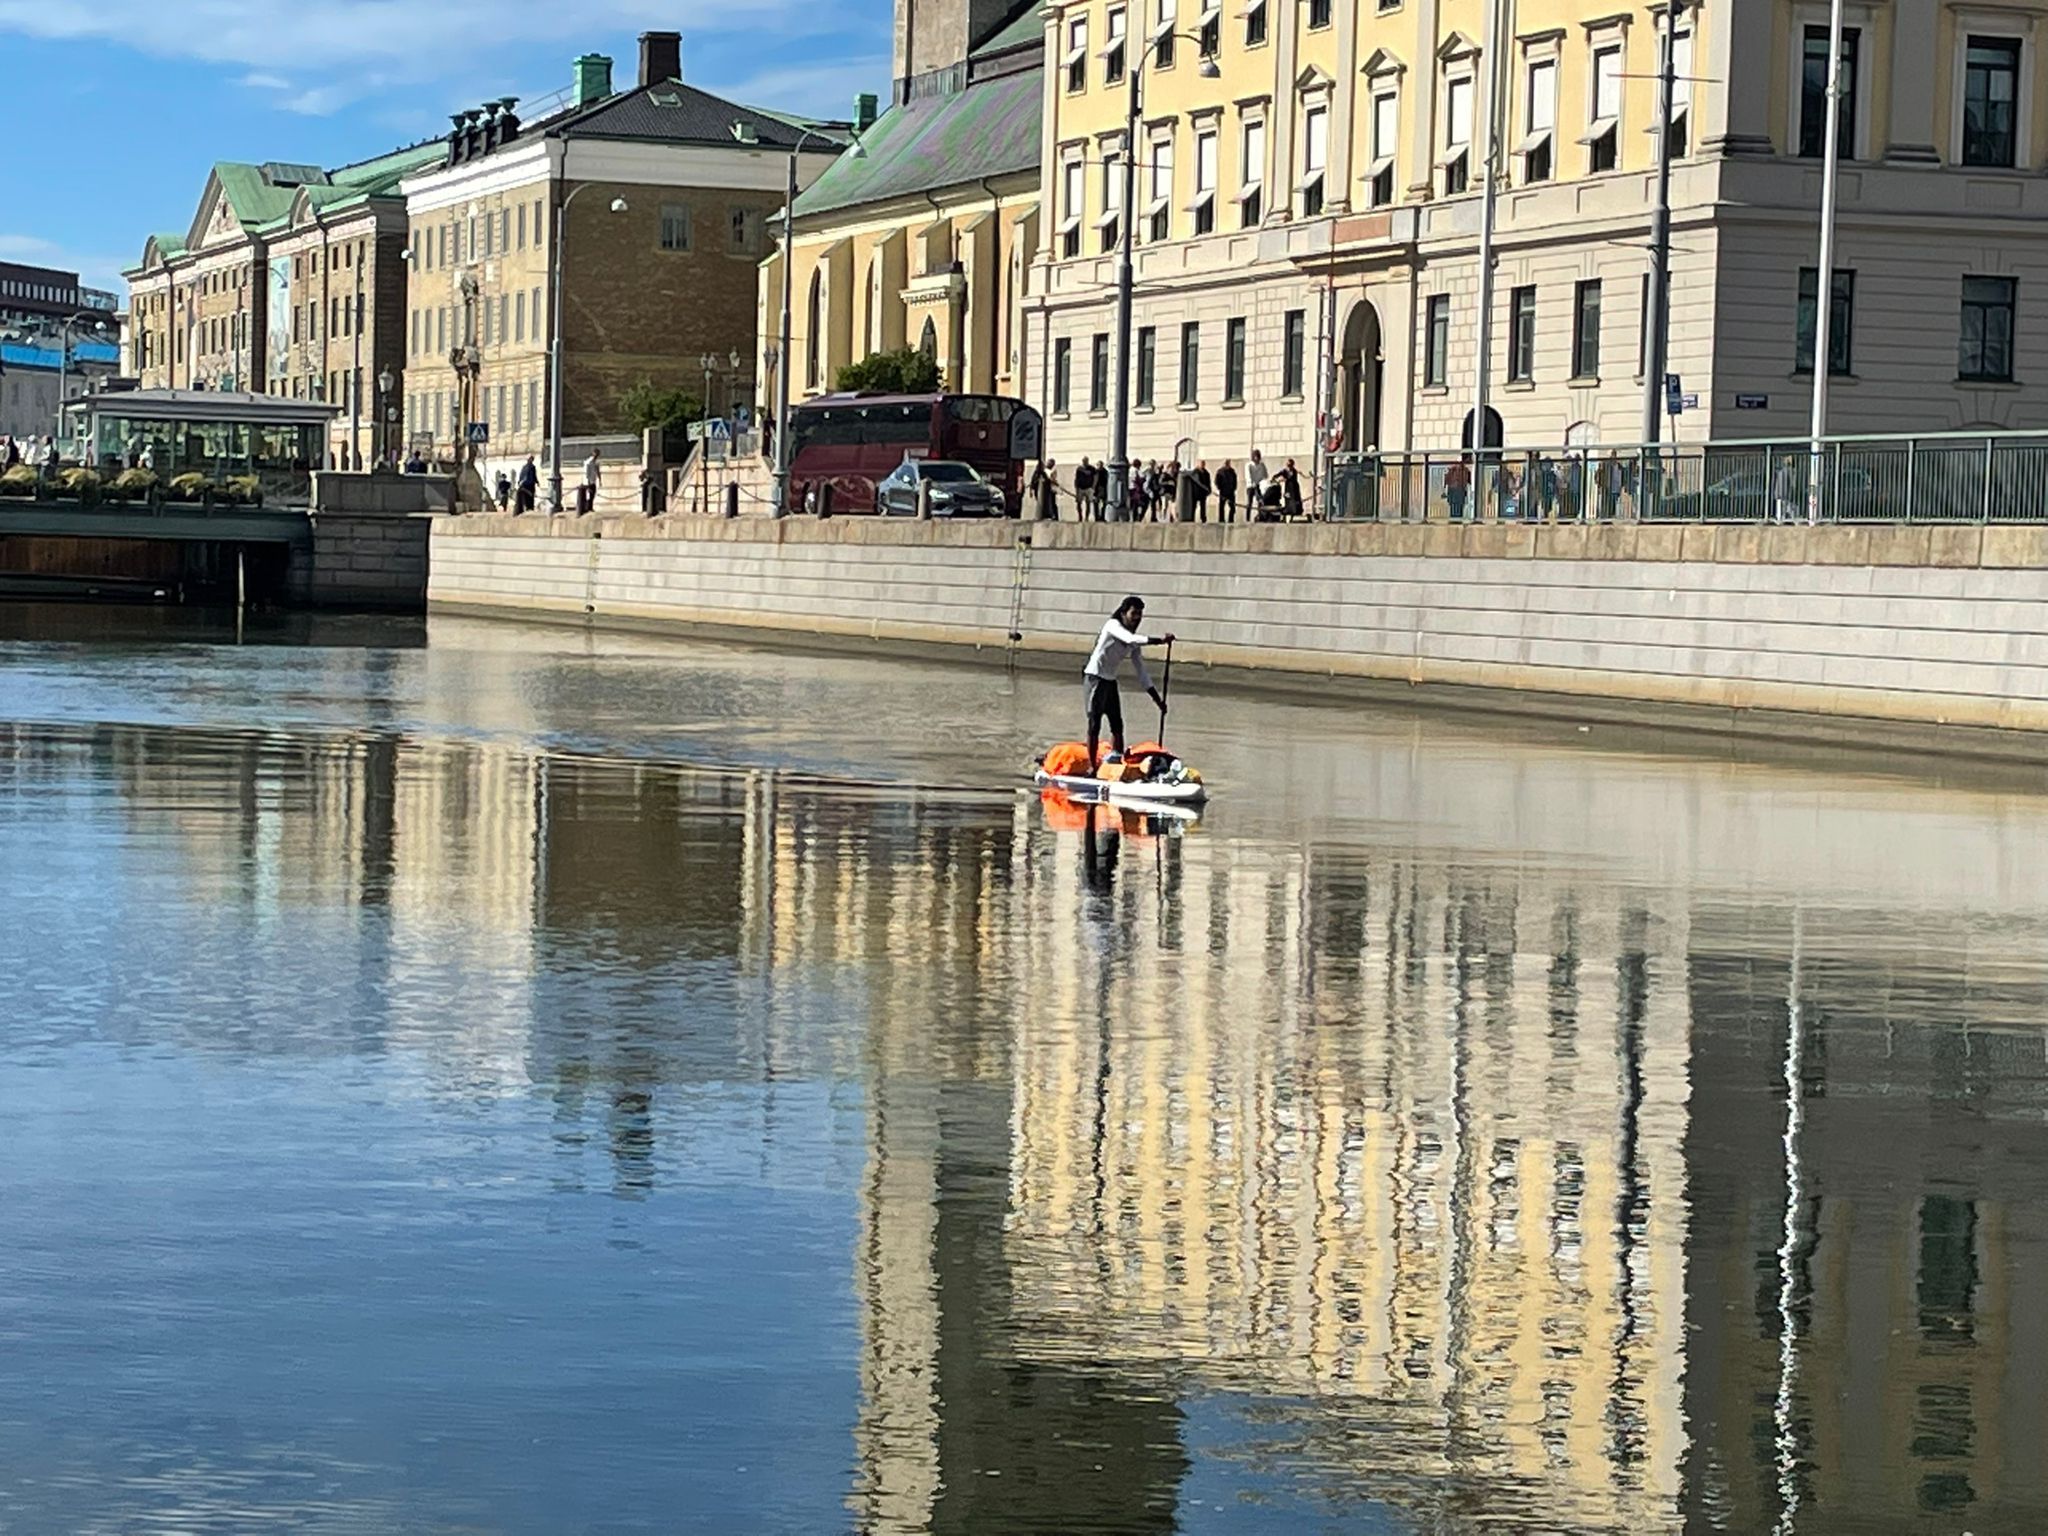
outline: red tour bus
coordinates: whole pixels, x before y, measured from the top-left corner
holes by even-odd
[[[847,393],[821,396],[790,409],[790,510],[816,510],[815,495],[829,485],[833,514],[874,514],[879,484],[910,458],[965,462],[1002,491],[1007,511],[1014,516],[1021,511],[1021,458],[1038,458],[1041,430],[1038,413],[1021,400],[993,395],[899,395]]]

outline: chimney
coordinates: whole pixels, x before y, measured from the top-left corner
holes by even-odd
[[[874,124],[877,119],[879,105],[878,96],[873,93],[862,93],[856,96],[853,117],[853,128],[856,135],[865,134]]]
[[[682,79],[681,34],[673,31],[649,31],[639,35],[639,86],[644,87]]]
[[[586,54],[574,60],[574,105],[580,108],[603,100],[613,93],[611,79],[613,60],[607,56],[596,54]]]

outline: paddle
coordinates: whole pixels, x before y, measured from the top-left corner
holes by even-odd
[[[1161,689],[1160,720],[1157,740],[1163,749],[1167,716],[1167,701],[1170,697],[1172,660],[1174,640],[1170,637],[1165,640],[1166,659]]]

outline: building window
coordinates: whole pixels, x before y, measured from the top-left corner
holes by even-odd
[[[1173,140],[1167,138],[1155,141],[1152,146],[1151,198],[1146,212],[1150,221],[1149,238],[1155,242],[1163,242],[1171,237],[1171,204],[1173,188]]]
[[[1508,348],[1508,376],[1511,382],[1526,382],[1532,380],[1535,350],[1536,291],[1532,285],[1514,288],[1511,294]]]
[[[2014,167],[2017,163],[2017,106],[2021,45],[2017,39],[1969,36],[1965,61],[1962,163],[1969,166]]]
[[[1268,0],[1253,0],[1244,13],[1245,27],[1244,42],[1245,48],[1256,48],[1264,45],[1268,39]]]
[[[729,249],[734,254],[759,256],[762,246],[763,219],[759,210],[741,207],[734,207],[729,210]]]
[[[1087,63],[1088,41],[1086,15],[1070,18],[1067,29],[1067,48],[1064,60],[1066,75],[1066,91],[1071,94],[1084,92],[1087,88]]]
[[[1622,47],[1617,43],[1596,48],[1593,57],[1593,89],[1591,99],[1591,119],[1584,142],[1588,145],[1588,173],[1608,172],[1618,168],[1619,120],[1621,113],[1622,69]]]
[[[1196,140],[1196,193],[1193,207],[1194,233],[1198,236],[1210,234],[1215,230],[1215,208],[1218,168],[1218,135],[1212,130],[1198,134]]]
[[[1576,380],[1597,379],[1600,367],[1601,283],[1598,279],[1578,282],[1575,287],[1572,350],[1573,366],[1572,377]]]
[[[1307,9],[1307,25],[1310,30],[1320,30],[1330,26],[1332,17],[1332,0],[1308,0]]]
[[[1059,229],[1061,255],[1070,260],[1080,254],[1085,177],[1083,164],[1079,158],[1069,159],[1062,167],[1064,218]]]
[[[1053,407],[1055,415],[1062,416],[1069,414],[1071,405],[1072,339],[1063,337],[1056,340],[1054,346],[1053,389]]]
[[[1220,0],[1206,0],[1197,40],[1199,52],[1202,57],[1213,60],[1220,52],[1221,38],[1221,9]]]
[[[1804,30],[1799,125],[1798,156],[1820,159],[1824,153],[1829,28],[1823,25],[1807,25]],[[1860,29],[1846,26],[1842,32],[1841,91],[1838,109],[1840,154],[1843,159],[1855,158],[1856,150],[1854,135]]]
[[[1089,410],[1101,414],[1107,410],[1109,377],[1110,351],[1109,336],[1105,333],[1097,333],[1092,340],[1089,388]]]
[[[1456,195],[1467,191],[1470,178],[1474,82],[1469,76],[1446,81],[1445,146],[1440,162],[1443,171],[1445,195]]]
[[[1305,386],[1305,311],[1297,309],[1286,312],[1283,324],[1283,347],[1281,393],[1282,399],[1298,399],[1303,395]]]
[[[1107,45],[1104,52],[1105,66],[1104,78],[1106,83],[1116,83],[1124,80],[1127,64],[1127,11],[1120,7],[1109,10],[1106,21]]]
[[[1448,295],[1436,295],[1426,300],[1424,347],[1424,383],[1426,387],[1444,387],[1448,382],[1449,312],[1450,301]]]
[[[1199,375],[1200,326],[1197,321],[1182,324],[1179,375],[1179,403],[1184,406],[1192,406],[1198,403]]]
[[[660,209],[660,249],[671,252],[687,252],[691,246],[691,212],[688,204],[663,203]]]
[[[1519,148],[1523,164],[1523,181],[1528,184],[1547,182],[1554,176],[1554,153],[1557,69],[1556,60],[1541,60],[1530,64],[1527,71],[1526,92],[1525,135]]]
[[[1833,274],[1829,333],[1829,374],[1846,375],[1851,372],[1853,315],[1854,271],[1836,268]],[[1817,268],[1802,268],[1799,277],[1796,327],[1795,372],[1810,373],[1814,366],[1818,280]]]
[[[516,210],[516,235],[517,249],[524,250],[527,246],[528,212],[527,205],[522,202]]]
[[[1148,326],[1138,330],[1136,338],[1136,378],[1135,385],[1136,405],[1140,408],[1151,409],[1155,402],[1156,352],[1156,329]]]
[[[1176,39],[1175,32],[1177,20],[1177,0],[1155,0],[1155,23],[1152,36],[1153,65],[1159,69],[1169,69],[1173,65]]]
[[[523,342],[526,338],[526,293],[521,291],[515,295],[514,312],[514,341]]]
[[[1672,58],[1672,113],[1666,136],[1668,143],[1667,152],[1670,159],[1685,158],[1689,148],[1689,117],[1692,56],[1692,36],[1689,30],[1679,29],[1670,39]],[[1660,35],[1660,62],[1664,51]]]
[[[1328,141],[1328,108],[1320,105],[1308,108],[1304,115],[1302,173],[1298,184],[1303,218],[1314,218],[1321,215],[1324,207]]]
[[[1393,204],[1395,168],[1398,150],[1398,96],[1393,90],[1385,90],[1373,94],[1371,113],[1371,150],[1373,158],[1367,174],[1369,206],[1384,207]]]
[[[1240,316],[1230,318],[1227,323],[1224,392],[1224,400],[1228,402],[1240,402],[1244,399],[1246,363],[1246,319]]]
[[[822,372],[823,274],[822,270],[814,272],[808,292],[806,324],[806,388],[816,389]]]
[[[2016,300],[2016,281],[2008,277],[1963,277],[1958,375],[1962,380],[2010,383],[2013,379],[2013,343]]]
[[[1263,184],[1266,150],[1265,125],[1263,120],[1251,120],[1243,124],[1241,140],[1241,188],[1238,198],[1240,209],[1240,227],[1246,229],[1256,227],[1263,219]]]
[[[1122,151],[1120,147],[1105,154],[1102,169],[1101,213],[1097,220],[1101,253],[1107,254],[1115,250],[1120,243],[1125,166]]]

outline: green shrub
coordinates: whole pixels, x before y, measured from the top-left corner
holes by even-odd
[[[181,502],[200,502],[216,489],[213,483],[204,473],[193,471],[175,476],[170,483],[170,499]]]
[[[35,468],[26,464],[16,464],[0,474],[0,495],[17,496],[34,496],[38,486],[38,474]]]
[[[886,393],[920,394],[935,393],[939,388],[940,374],[937,362],[918,349],[904,348],[895,351],[876,353],[839,369],[836,382],[839,391],[866,391]]]
[[[145,499],[160,485],[159,478],[153,471],[142,469],[128,469],[116,476],[106,487],[109,494],[124,499]]]
[[[96,471],[83,467],[75,467],[59,471],[57,483],[61,494],[85,500],[95,499],[100,486],[100,477]]]
[[[254,474],[245,476],[231,477],[223,482],[220,489],[226,500],[236,505],[255,506],[261,505],[262,493],[260,480]]]

